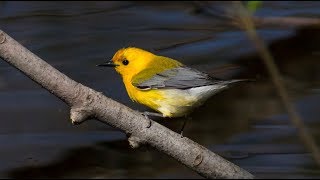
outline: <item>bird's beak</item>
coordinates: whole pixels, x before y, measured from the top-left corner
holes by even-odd
[[[102,66],[111,67],[115,67],[119,65],[115,64],[110,60],[110,61],[103,64],[99,64],[95,66]]]

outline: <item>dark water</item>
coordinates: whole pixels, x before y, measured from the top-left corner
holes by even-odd
[[[257,78],[256,83],[242,84],[234,87],[213,97],[204,105],[193,113],[184,133],[188,137],[217,153],[260,178],[320,178],[319,168],[299,139],[298,135],[280,101],[261,61],[253,46],[242,31],[230,25],[227,21],[207,12],[194,2],[31,2],[0,1],[0,28],[50,64],[72,78],[134,109],[142,111],[148,109],[130,101],[126,93],[121,80],[114,70],[98,68],[95,65],[110,59],[117,49],[128,46],[136,46],[159,54],[177,59],[188,65],[224,78]],[[201,177],[167,156],[152,149],[132,150],[129,146],[123,133],[97,121],[90,121],[74,127],[69,120],[69,109],[65,104],[5,62],[0,60],[0,178],[31,177],[36,178],[195,178]],[[311,133],[319,144],[320,114],[319,108],[320,94],[320,31],[316,29],[283,28],[279,29],[266,27],[259,30],[260,35],[265,39],[276,60],[284,79],[290,97]],[[260,16],[293,16],[320,17],[320,2],[266,2],[256,14]],[[182,123],[181,119],[158,121],[175,131],[179,130]],[[229,6],[226,3],[216,2],[211,4],[214,9]]]

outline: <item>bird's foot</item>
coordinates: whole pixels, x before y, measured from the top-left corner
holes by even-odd
[[[153,112],[149,112],[145,111],[146,112],[142,112],[142,116],[143,114],[144,116],[148,121],[147,129],[148,128],[150,128],[152,123],[152,122],[149,117],[149,116],[164,117],[162,114]]]

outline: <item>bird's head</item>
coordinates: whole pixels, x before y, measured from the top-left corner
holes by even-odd
[[[123,76],[132,76],[140,72],[148,67],[151,62],[155,59],[156,55],[153,54],[149,52],[138,48],[133,47],[129,47],[127,48],[123,48],[117,51],[114,55],[111,61],[107,62],[108,63],[98,65],[98,66],[102,66],[115,67],[116,71]]]

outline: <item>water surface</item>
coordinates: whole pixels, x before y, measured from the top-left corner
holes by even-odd
[[[194,2],[44,2],[2,1],[0,5],[0,28],[53,66],[73,79],[98,91],[136,110],[143,111],[149,109],[131,101],[127,95],[119,75],[112,69],[97,68],[95,65],[109,60],[118,48],[135,46],[146,49],[160,55],[169,56],[190,66],[223,78],[257,78],[255,83],[241,84],[214,96],[192,114],[192,120],[188,122],[184,135],[190,138],[250,172],[259,178],[320,178],[319,168],[301,141],[277,95],[274,87],[254,47],[247,38],[244,32],[234,27],[226,20],[211,14]],[[4,61],[0,61],[0,113],[1,117],[0,136],[0,178],[178,178],[202,178],[197,174],[165,155],[152,149],[133,150],[128,145],[125,134],[118,130],[96,121],[89,121],[74,127],[69,120],[69,107]],[[289,95],[312,135],[319,141],[320,62],[320,32],[316,29],[286,28],[281,29],[264,27],[258,31],[268,45],[284,78]],[[265,2],[257,12],[257,16],[293,16],[320,17],[320,2],[282,2]],[[157,120],[174,131],[179,131],[183,119]],[[227,7],[229,3],[211,2],[211,6],[218,15],[222,7]]]

